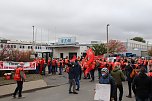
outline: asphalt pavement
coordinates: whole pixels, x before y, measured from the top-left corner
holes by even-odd
[[[3,98],[0,98],[0,101],[15,101],[19,100],[24,101],[93,101],[95,92],[94,90],[95,88],[95,84],[98,83],[98,80],[94,81],[96,82],[88,82],[91,80],[86,80],[82,79],[81,82],[81,86],[80,91],[77,92],[80,94],[69,94],[68,91],[69,85],[67,83],[68,83],[68,79],[67,79],[65,75],[65,77],[61,76],[61,77],[65,78],[64,81],[64,83],[55,87],[39,90],[31,92],[25,93],[23,93],[24,98],[20,99],[16,98],[17,99],[13,99],[11,96]],[[123,100],[121,101],[135,101],[135,100],[134,96],[133,98],[126,98],[126,96],[128,93],[127,82],[124,82],[123,85],[124,85],[123,89],[124,87],[124,91]],[[50,78],[50,80],[54,79],[54,82],[60,82],[60,83],[62,82],[60,78],[59,80],[58,77],[53,77],[55,78]],[[49,79],[48,77],[47,79]],[[66,84],[65,82],[66,81]]]

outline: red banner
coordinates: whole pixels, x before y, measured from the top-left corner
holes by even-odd
[[[16,69],[16,68],[19,63],[20,62],[16,62],[4,61],[0,61],[0,70],[12,70]],[[35,70],[36,68],[36,62],[23,62],[24,64],[24,68],[23,66],[24,70]]]

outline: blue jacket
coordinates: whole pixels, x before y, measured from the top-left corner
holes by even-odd
[[[74,66],[74,70],[76,78],[80,76],[81,71],[81,67],[78,62],[75,62]]]
[[[70,63],[68,64],[69,70],[68,74],[69,78],[70,79],[75,79],[75,72],[73,64]]]
[[[99,83],[102,84],[110,84],[111,86],[111,95],[110,96],[114,98],[115,96],[116,86],[114,78],[110,75],[106,75],[108,76],[103,76],[105,77],[101,76],[100,80],[99,78]]]

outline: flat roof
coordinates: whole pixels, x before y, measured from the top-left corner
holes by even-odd
[[[79,48],[81,46],[79,45],[52,45],[48,47],[55,48],[60,48],[65,47],[63,48],[70,47],[74,47]]]

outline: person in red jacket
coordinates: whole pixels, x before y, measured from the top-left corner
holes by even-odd
[[[56,74],[56,60],[54,58],[52,61],[52,74]]]
[[[14,80],[17,82],[17,86],[13,94],[13,97],[16,98],[17,91],[18,93],[19,91],[18,95],[19,99],[20,97],[21,99],[22,95],[23,81],[25,81],[26,75],[24,73],[23,66],[25,65],[21,62],[22,63],[18,64],[16,69],[15,70]]]
[[[49,75],[52,71],[52,61],[50,57],[48,60],[48,65],[47,63],[48,67],[48,73]]]
[[[43,57],[40,62],[40,74],[42,74],[42,70],[44,73],[44,68],[45,60]]]
[[[63,69],[63,61],[61,57],[60,60],[58,62],[59,74],[60,75],[62,75]]]

